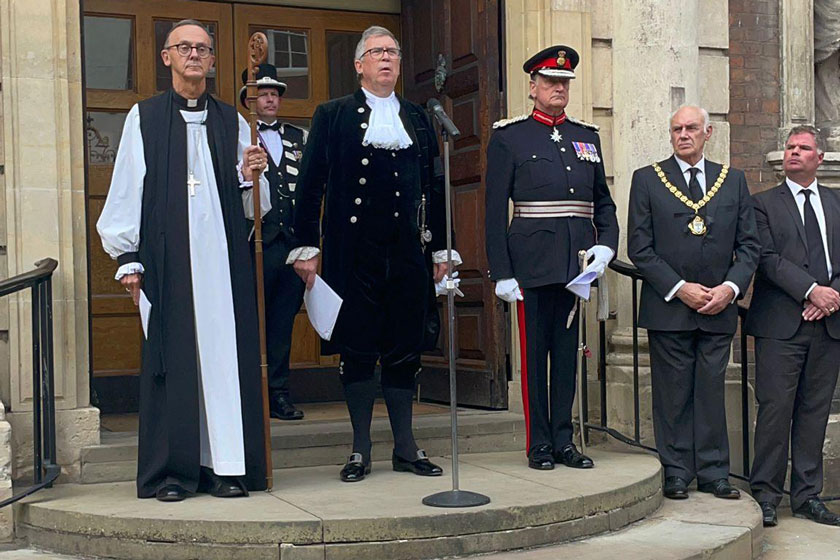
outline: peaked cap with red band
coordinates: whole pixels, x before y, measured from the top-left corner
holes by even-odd
[[[557,45],[544,49],[527,60],[523,66],[523,70],[530,75],[536,72],[544,76],[575,79],[575,75],[574,70],[579,62],[579,54],[573,48],[563,45]]]

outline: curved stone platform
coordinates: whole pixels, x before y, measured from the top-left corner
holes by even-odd
[[[17,532],[36,547],[68,554],[128,559],[321,560],[396,558],[419,560],[515,549],[564,542],[620,528],[654,513],[661,503],[660,463],[649,455],[590,449],[597,468],[583,471],[559,467],[551,472],[528,469],[523,452],[487,453],[461,456],[461,488],[488,494],[493,502],[480,508],[446,510],[422,506],[423,496],[451,488],[450,476],[431,479],[391,471],[389,463],[374,463],[371,477],[354,485],[340,482],[336,466],[276,470],[274,492],[253,494],[249,499],[224,500],[202,495],[173,505],[135,498],[133,483],[63,485],[36,495],[17,507]],[[447,459],[437,459],[447,468]]]

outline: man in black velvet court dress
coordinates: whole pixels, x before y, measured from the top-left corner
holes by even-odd
[[[97,225],[105,249],[120,265],[116,276],[140,307],[145,334],[140,379],[140,417],[137,486],[138,497],[178,502],[198,491],[221,497],[236,497],[266,486],[264,439],[254,279],[240,190],[266,166],[263,150],[248,146],[248,126],[232,107],[212,98],[206,90],[206,76],[214,63],[212,38],[198,21],[186,20],[173,25],[160,56],[172,72],[172,89],[133,106],[126,119],[107,200]],[[241,157],[243,181],[239,180],[237,168]],[[267,197],[267,183],[263,178],[260,183]]]
[[[370,425],[377,388],[373,372],[378,361],[381,366],[381,384],[394,438],[392,468],[426,476],[438,476],[443,472],[418,448],[412,433],[412,407],[416,376],[421,368],[420,355],[426,344],[425,325],[435,311],[433,278],[439,282],[447,271],[445,245],[445,211],[442,184],[434,175],[434,161],[439,151],[434,130],[423,108],[394,95],[402,53],[391,31],[373,26],[364,32],[355,52],[355,66],[361,86],[354,94],[322,104],[315,112],[296,190],[295,234],[299,246],[290,253],[289,261],[309,286],[315,281],[323,232],[323,278],[344,300],[330,342],[322,348],[325,353],[340,353],[340,375],[353,428],[353,452],[341,472],[343,482],[361,481],[370,470]],[[325,196],[324,213],[321,221],[321,202]]]
[[[268,366],[269,404],[271,417],[283,420],[296,420],[304,418],[304,413],[293,405],[289,391],[290,357],[294,320],[301,306],[305,285],[286,260],[292,245],[292,233],[294,206],[294,195],[299,172],[300,161],[307,134],[304,130],[288,123],[281,123],[277,118],[286,84],[277,80],[277,68],[265,62],[257,68],[258,96],[256,102],[259,145],[269,154],[266,174],[270,187],[271,210],[263,217],[262,232],[264,268],[264,287],[266,310],[266,335]],[[245,191],[246,215],[252,218],[253,214],[250,192]],[[247,109],[246,86],[240,90],[240,101]],[[243,74],[243,83],[247,82],[247,69]]]

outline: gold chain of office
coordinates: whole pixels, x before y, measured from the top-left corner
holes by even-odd
[[[707,193],[697,202],[692,201],[666,178],[665,174],[657,163],[653,163],[653,168],[666,188],[679,200],[697,213],[703,207],[714,197],[722,185],[728,173],[729,165],[723,165],[720,173],[712,188],[707,190]]]

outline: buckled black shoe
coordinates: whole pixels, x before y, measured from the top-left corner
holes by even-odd
[[[165,502],[177,502],[182,501],[188,497],[189,493],[182,487],[176,484],[168,484],[158,489],[155,496],[158,501]]]
[[[698,490],[701,492],[713,494],[715,497],[723,499],[740,499],[740,491],[731,485],[728,479],[723,478],[717,480],[705,483],[698,483]]]
[[[413,461],[403,459],[394,452],[392,454],[392,466],[394,471],[399,472],[412,472],[417,475],[424,476],[441,476],[443,472],[442,468],[430,461],[427,456],[424,450],[421,449],[417,451],[417,459]]]
[[[363,480],[367,474],[370,474],[372,465],[364,463],[362,454],[358,453],[352,453],[340,473],[340,477],[343,482],[355,482]]]
[[[556,463],[560,463],[571,468],[586,469],[594,467],[594,463],[591,458],[579,452],[575,445],[573,443],[569,443],[559,450],[554,452],[553,456]]]
[[[777,526],[778,522],[777,517],[776,506],[769,502],[758,502],[762,513],[763,527],[773,527]]]
[[[280,395],[274,395],[270,400],[270,417],[285,420],[299,420],[304,418],[304,413],[296,407],[284,397]]]
[[[833,526],[840,526],[840,515],[830,511],[822,501],[818,498],[811,498],[803,504],[793,511],[795,517],[812,520],[818,523]]]
[[[555,466],[555,462],[552,453],[552,449],[550,445],[546,444],[542,444],[533,449],[528,456],[528,466],[533,469],[540,470],[552,470]]]
[[[207,493],[215,497],[224,498],[244,497],[249,495],[247,490],[236,477],[218,475],[211,469],[207,467],[202,467],[199,481],[198,492]]]
[[[675,500],[686,499],[688,498],[688,493],[687,482],[679,477],[674,476],[670,477],[666,477],[664,486],[663,487],[663,493],[664,497]]]

